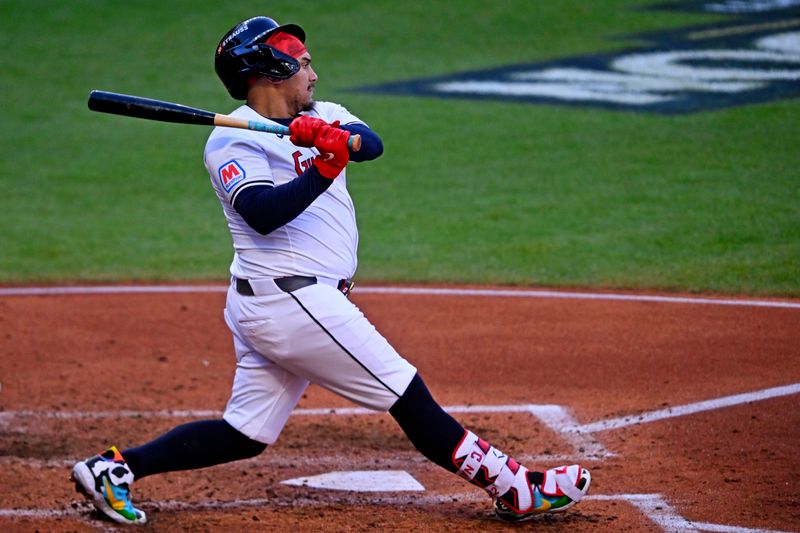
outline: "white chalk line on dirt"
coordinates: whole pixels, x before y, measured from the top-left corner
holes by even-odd
[[[655,422],[660,420],[730,407],[752,402],[765,400],[800,393],[800,383],[794,384],[734,395],[678,406],[648,412],[635,415],[603,420],[592,423],[571,427],[565,426],[560,427],[562,431],[573,432],[592,433],[626,427],[632,425]]]
[[[588,459],[611,457],[615,455],[603,447],[596,439],[584,432],[566,431],[562,428],[572,428],[578,426],[578,422],[567,408],[556,405],[525,404],[517,405],[460,405],[443,407],[450,413],[527,413],[540,420],[547,426],[561,435],[578,453],[577,457]],[[77,411],[8,411],[0,412],[0,426],[8,425],[10,418],[36,418],[68,420],[86,418],[90,419],[127,418],[218,418],[223,414],[219,411],[205,410],[178,410],[140,411],[125,410],[121,411],[99,411],[95,412]],[[349,416],[379,414],[383,413],[359,407],[350,408],[327,408],[295,409],[292,416],[324,416],[328,415]],[[545,456],[534,456],[538,458],[553,458]]]
[[[451,288],[358,286],[355,293],[375,294],[454,296],[503,297],[615,301],[692,304],[800,309],[800,302],[754,299],[745,299],[689,297],[609,293],[597,293],[574,291],[522,289],[467,289]],[[219,293],[227,290],[227,285],[187,285],[117,286],[105,286],[20,287],[0,287],[0,297],[7,296],[91,295],[96,294],[138,294],[161,293]]]
[[[553,454],[521,455],[517,458],[526,462],[542,463],[563,460],[598,460],[615,456],[593,437],[593,433],[672,418],[800,393],[800,382],[789,385],[723,397],[619,418],[602,420],[587,424],[579,425],[569,410],[563,406],[544,404],[494,405],[460,405],[443,407],[451,413],[529,413],[538,419],[572,446],[575,454]],[[0,412],[0,425],[8,425],[12,418],[62,419],[143,418],[218,418],[223,413],[213,410],[111,411],[90,412],[86,411],[57,412],[28,410]],[[321,408],[297,409],[292,413],[296,416],[351,416],[383,414],[369,409],[355,407],[351,408]],[[27,458],[7,457],[0,459],[0,464],[27,464],[31,466],[60,467],[69,466],[74,463],[74,459],[51,460],[45,461]],[[320,458],[315,462],[323,464],[332,458]],[[17,431],[23,428],[17,425]]]
[[[530,413],[555,431],[564,435],[571,443],[595,449],[601,455],[608,452],[595,446],[593,441],[583,439],[579,434],[587,434],[641,424],[713,410],[800,393],[800,382],[787,385],[727,396],[648,412],[579,425],[568,409],[560,405],[546,404],[474,405],[443,406],[448,413]],[[101,411],[58,411],[13,410],[0,412],[0,425],[13,418],[87,419],[119,418],[219,418],[223,413],[217,410]],[[341,408],[299,408],[292,412],[292,416],[351,416],[385,414],[381,412],[359,407]]]
[[[92,419],[115,418],[195,418],[218,417],[222,415],[222,411],[216,410],[158,410],[154,411],[134,410],[104,411],[61,411],[13,410],[0,412],[0,419],[5,418],[23,417],[65,419],[73,419],[86,418]],[[560,406],[543,404],[512,404],[510,405],[459,405],[442,407],[447,411],[453,413],[534,413],[548,411],[555,409],[564,409]],[[340,416],[381,415],[385,412],[357,407],[338,407],[334,408],[300,408],[292,410],[292,416],[324,416],[329,415]]]
[[[433,505],[450,504],[454,502],[477,502],[486,500],[486,496],[476,491],[465,493],[415,495],[367,497],[362,495],[356,496],[328,491],[324,499],[299,496],[284,501],[273,498],[263,498],[228,501],[187,502],[174,500],[160,501],[146,501],[140,502],[146,511],[151,506],[161,511],[221,511],[254,508],[296,507],[317,506],[333,504],[372,505]],[[587,496],[583,501],[622,501],[631,504],[650,520],[667,533],[678,533],[688,531],[704,531],[724,533],[792,533],[787,531],[743,527],[703,522],[690,521],[682,516],[659,494],[610,494]],[[91,510],[91,506],[84,502],[74,508],[57,510],[49,509],[0,509],[0,517],[17,518],[52,519],[70,517],[82,518]]]
[[[661,494],[625,494],[623,495],[603,495],[587,496],[585,500],[607,501],[611,500],[622,499],[636,507],[649,519],[656,524],[666,533],[681,533],[689,531],[704,531],[726,533],[790,533],[783,531],[768,529],[742,527],[704,522],[691,521],[680,515],[666,500]]]

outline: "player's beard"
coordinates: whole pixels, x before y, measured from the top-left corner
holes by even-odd
[[[290,108],[294,111],[291,116],[295,116],[302,112],[306,112],[310,111],[314,108],[316,103],[313,98],[313,87],[303,95],[297,94],[295,96],[290,103]]]
[[[306,112],[310,111],[314,108],[315,104],[313,97],[315,87],[314,85],[310,85],[308,93],[306,100],[301,107],[301,111]]]
[[[309,99],[301,108],[302,113],[303,112],[308,112],[313,110],[315,106],[315,102],[313,99]]]

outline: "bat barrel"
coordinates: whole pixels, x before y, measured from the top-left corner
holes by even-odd
[[[289,135],[289,127],[242,119],[170,102],[98,90],[94,90],[89,93],[88,105],[89,109],[95,111],[152,120],[177,123],[204,125],[214,125],[263,131],[280,135]],[[354,151],[359,151],[361,146],[361,137],[357,135],[351,135],[348,141],[348,146]]]
[[[178,104],[135,96],[96,90],[92,90],[89,96],[88,105],[90,110],[151,120],[178,123],[205,125],[212,125],[215,113]]]

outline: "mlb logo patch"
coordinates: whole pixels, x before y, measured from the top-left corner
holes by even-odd
[[[240,164],[236,160],[232,160],[219,167],[218,173],[218,177],[221,185],[226,192],[231,192],[235,185],[239,183],[245,179],[246,173]]]

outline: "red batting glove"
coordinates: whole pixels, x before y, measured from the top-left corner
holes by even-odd
[[[347,164],[349,160],[348,140],[350,136],[350,132],[338,128],[339,120],[330,125],[326,125],[320,129],[314,141],[314,146],[319,150],[320,155],[314,158],[312,162],[314,164],[321,175],[329,179],[334,179],[340,174]]]
[[[297,146],[306,147],[310,147],[314,146],[314,140],[321,128],[328,125],[324,120],[304,115],[301,115],[293,120],[289,126],[291,136],[290,141]]]

